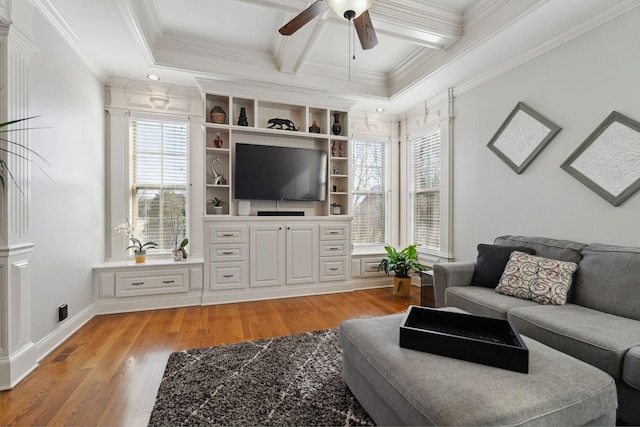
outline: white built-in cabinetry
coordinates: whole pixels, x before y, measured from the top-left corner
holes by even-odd
[[[350,180],[348,114],[348,104],[317,106],[295,100],[283,101],[281,94],[250,97],[212,92],[205,93],[204,112],[206,122],[203,126],[205,144],[204,163],[205,198],[204,227],[205,274],[203,304],[262,299],[351,290],[351,258],[349,196]],[[327,175],[327,197],[325,201],[270,201],[250,200],[250,211],[239,215],[239,203],[234,198],[234,166],[235,146],[239,143],[316,149],[324,151],[328,154]],[[303,212],[305,216],[257,216],[260,211],[273,212],[290,211]],[[272,127],[268,120],[275,118],[290,120],[295,129]],[[222,214],[215,214],[210,202],[214,197],[226,201]],[[242,111],[246,114],[246,124],[238,122]],[[219,180],[220,168],[212,166],[214,162],[222,167],[223,177]],[[319,127],[319,133],[309,130],[314,123]],[[340,125],[339,133],[331,130],[336,122]],[[340,211],[336,212],[333,205],[340,205]],[[211,113],[223,111],[225,116]]]
[[[350,290],[350,220],[337,217],[314,218],[296,217],[250,217],[218,218],[214,216],[205,219],[205,289],[203,299],[204,304],[262,299]]]
[[[200,305],[203,285],[203,262],[201,258],[193,258],[179,262],[155,260],[140,264],[133,262],[116,262],[106,263],[93,268],[94,281],[94,301],[97,313],[108,313],[196,305]]]

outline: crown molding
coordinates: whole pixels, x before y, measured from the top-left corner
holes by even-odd
[[[640,6],[640,2],[636,0],[627,0],[622,2],[617,3],[586,21],[582,22],[550,40],[528,51],[513,57],[509,60],[461,84],[456,86],[456,94],[461,94],[472,89],[513,69],[593,29],[635,8]]]
[[[40,12],[76,53],[80,58],[88,67],[104,84],[108,79],[107,74],[103,68],[99,66],[95,59],[86,46],[68,24],[49,0],[32,0],[35,7]]]
[[[475,0],[468,8],[463,11],[463,33],[467,33],[469,31],[488,17],[500,10],[509,0]]]
[[[145,62],[149,65],[154,65],[155,62],[153,52],[154,48],[162,37],[160,21],[154,4],[150,4],[141,0],[116,0],[116,3],[122,15],[126,25],[129,29],[135,40],[144,58]]]
[[[415,38],[431,43],[448,45],[460,38],[462,34],[462,15],[457,11],[432,4],[419,3],[414,0],[386,0],[382,2],[375,2],[370,9],[372,19],[375,23],[376,30],[386,28],[380,24],[387,23],[393,25],[394,30],[388,32],[389,35],[413,34]],[[444,43],[439,40],[445,39]]]

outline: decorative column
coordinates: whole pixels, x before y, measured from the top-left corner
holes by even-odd
[[[29,151],[14,146],[10,149],[20,156],[0,153],[13,177],[6,172],[4,176],[5,187],[0,189],[0,390],[8,389],[14,386],[37,366],[37,358],[34,344],[31,337],[31,273],[30,256],[34,246],[29,237],[30,169],[29,162],[19,156],[30,158]],[[32,55],[36,52],[36,47],[15,25],[0,18],[0,122],[29,117],[29,69]],[[24,146],[29,147],[29,133],[20,131],[2,135],[9,139]]]

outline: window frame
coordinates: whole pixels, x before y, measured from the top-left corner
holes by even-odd
[[[190,229],[190,161],[190,123],[189,118],[180,116],[171,116],[155,114],[147,114],[135,112],[129,115],[128,124],[129,133],[128,144],[127,172],[128,182],[128,201],[127,218],[133,225],[135,222],[134,214],[136,211],[135,201],[137,192],[147,190],[157,190],[160,194],[167,190],[177,189],[183,194],[184,200],[184,228],[183,232],[184,236],[188,236]],[[185,170],[184,171],[184,185],[179,185],[171,184],[163,185],[165,182],[156,182],[149,184],[138,182],[134,182],[134,166],[133,162],[135,145],[134,138],[134,122],[150,122],[159,123],[163,126],[169,124],[173,124],[183,126],[185,131],[186,143],[185,149],[183,154]],[[160,245],[158,250],[153,250],[151,254],[156,255],[164,255],[171,254],[174,248],[163,248],[163,242],[156,241],[159,239],[151,239]],[[134,235],[144,243],[150,240],[149,238],[143,235],[137,230]],[[158,152],[165,156],[165,150]],[[160,217],[162,221],[162,212],[160,212]],[[162,163],[164,166],[164,157]]]
[[[401,243],[403,247],[411,243],[413,238],[411,234],[412,228],[408,223],[410,217],[411,201],[409,200],[410,182],[409,154],[411,147],[409,142],[411,138],[433,131],[436,127],[440,129],[440,159],[441,163],[440,174],[440,246],[437,250],[418,246],[418,251],[427,263],[453,260],[452,223],[452,179],[453,171],[452,154],[453,132],[453,102],[454,98],[453,87],[446,92],[428,104],[427,103],[406,114],[404,124],[404,134],[401,139],[404,146],[401,152],[401,167],[404,171],[401,180],[400,204],[402,208],[400,224]]]
[[[365,192],[359,192],[355,191],[355,170],[354,163],[356,159],[354,152],[356,148],[356,142],[361,143],[381,144],[385,148],[383,169],[384,171],[383,183],[384,187],[382,191],[374,194],[381,194],[384,205],[384,232],[380,242],[354,243],[353,235],[354,229],[352,220],[352,245],[354,253],[384,252],[384,246],[388,243],[391,232],[391,220],[392,212],[391,208],[390,191],[392,170],[391,169],[391,139],[388,137],[369,135],[354,134],[351,138],[350,169],[351,180],[350,197],[351,210],[354,221],[355,219],[355,207],[353,202],[356,194],[365,194]]]
[[[408,136],[407,141],[407,181],[408,207],[406,212],[407,224],[407,240],[408,244],[418,244],[423,252],[430,253],[439,253],[442,246],[441,242],[442,238],[441,228],[442,216],[442,211],[440,207],[442,200],[442,186],[441,182],[442,168],[442,133],[439,126],[433,126],[416,134]],[[419,242],[415,241],[417,217],[415,219],[416,199],[416,194],[426,195],[428,199],[432,195],[437,195],[438,201],[437,209],[438,213],[438,240],[437,245],[431,246],[425,246],[423,241]],[[433,143],[432,138],[437,133],[437,140],[438,162],[437,185],[426,186],[415,189],[415,175],[413,157],[416,142],[424,143],[426,147]],[[428,226],[430,229],[436,227]]]

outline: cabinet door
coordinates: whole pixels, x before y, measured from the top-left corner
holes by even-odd
[[[287,248],[286,253],[287,257],[286,268],[286,280],[287,284],[311,283],[317,282],[318,272],[318,263],[317,246],[318,248],[317,226],[313,225],[297,225],[287,227]]]
[[[283,225],[269,225],[265,226],[250,226],[250,287],[255,287],[278,286],[284,284],[283,276],[285,259],[284,256],[284,239],[285,231]]]

